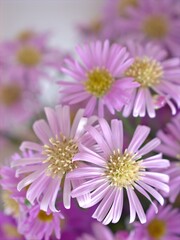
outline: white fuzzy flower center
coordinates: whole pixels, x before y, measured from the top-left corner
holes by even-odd
[[[127,152],[127,150],[125,150],[124,154],[120,152],[119,148],[118,150],[114,151],[112,155],[111,155],[107,164],[107,168],[105,172],[105,174],[113,186],[120,187],[120,188],[124,187],[125,188],[133,185],[139,178],[140,169],[141,170],[142,170],[139,163],[140,163],[138,160],[138,162],[133,159],[133,155]]]
[[[72,160],[74,156],[78,151],[78,147],[76,143],[71,139],[67,139],[63,136],[61,134],[61,139],[60,141],[58,137],[49,139],[50,145],[44,145],[44,149],[43,154],[47,157],[44,163],[48,163],[48,165],[47,174],[52,176],[53,177],[58,177],[58,176],[62,177],[62,176],[76,168],[76,163],[72,162]]]
[[[103,96],[109,91],[111,87],[113,82],[113,78],[108,70],[107,70],[103,68],[101,69],[97,68],[91,71],[92,72],[87,73],[87,80],[85,83],[85,87],[86,91],[87,91],[93,95],[99,98]]]
[[[134,78],[135,80],[136,81],[141,84],[142,87],[151,87],[155,86],[159,84],[163,75],[163,69],[160,63],[153,59],[146,57],[141,58],[137,57],[134,62],[128,69],[125,73],[126,76]]]

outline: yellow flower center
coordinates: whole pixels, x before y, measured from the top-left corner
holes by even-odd
[[[5,224],[1,223],[1,226],[4,233],[8,238],[9,240],[9,238],[12,239],[10,238],[15,239],[13,238],[21,239],[21,236],[18,232],[16,227],[10,224],[6,223]]]
[[[113,78],[109,72],[109,71],[103,68],[102,69],[96,68],[87,74],[87,80],[85,83],[85,87],[86,91],[87,91],[98,98],[99,98],[105,95],[110,89],[113,83]]]
[[[16,85],[4,85],[6,86],[1,86],[0,89],[0,103],[4,104],[6,106],[10,106],[12,105],[21,99],[22,92],[20,87]]]
[[[92,21],[92,22],[90,26],[90,28],[93,33],[97,33],[101,30],[102,26],[102,24],[100,20],[96,20]]]
[[[41,54],[39,50],[34,47],[28,46],[24,47],[23,47],[18,51],[17,56],[17,58],[18,62],[26,66],[27,67],[32,67],[38,65],[41,60]]]
[[[110,157],[107,166],[107,170],[106,168],[105,174],[108,178],[112,185],[121,188],[125,188],[131,186],[133,186],[134,182],[138,180],[139,178],[139,174],[141,169],[142,170],[138,162],[133,159],[133,155],[127,152],[127,150],[125,150],[124,154],[120,152],[119,148],[118,150],[113,152],[113,153]]]
[[[32,31],[24,31],[20,33],[17,37],[17,39],[23,42],[25,42],[29,40],[33,37],[34,37],[35,33]]]
[[[19,214],[19,206],[18,202],[11,197],[11,193],[10,192],[5,190],[5,191],[2,192],[2,199],[4,204],[4,208],[14,216],[17,217]]]
[[[137,0],[120,0],[118,6],[118,8],[120,16],[122,15],[126,15],[126,13],[125,13],[128,7],[137,7],[138,5],[138,4]]]
[[[47,156],[47,159],[43,162],[50,164],[48,165],[47,174],[52,176],[53,177],[59,176],[62,177],[62,176],[76,168],[76,163],[72,162],[72,159],[74,156],[78,151],[78,147],[76,143],[71,139],[67,139],[63,136],[61,136],[61,140],[60,141],[58,137],[49,139],[50,144],[51,143],[50,147],[49,145],[44,145],[44,149],[43,154]]]
[[[41,210],[40,210],[38,215],[38,219],[44,222],[48,222],[52,221],[53,217],[52,213],[48,215],[49,214],[45,214],[47,213],[43,211]]]
[[[167,34],[169,29],[166,17],[162,15],[154,15],[150,16],[146,19],[145,20],[143,24],[143,31],[148,38],[156,39],[160,39],[164,38]]]
[[[134,62],[127,70],[125,73],[125,75],[129,77],[133,77],[135,80],[136,81],[141,84],[142,87],[151,87],[159,84],[163,75],[163,70],[161,64],[155,60],[147,57],[139,58],[138,56]]]
[[[165,235],[166,229],[166,224],[163,220],[155,219],[153,220],[149,223],[147,227],[149,235],[155,240],[159,240]]]

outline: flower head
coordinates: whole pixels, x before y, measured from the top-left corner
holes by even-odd
[[[47,211],[48,207],[52,211],[56,211],[55,205],[56,203],[57,195],[59,191],[63,192],[63,200],[65,208],[70,208],[70,198],[71,188],[77,186],[81,181],[77,180],[73,181],[66,176],[77,167],[78,163],[73,162],[72,160],[79,150],[78,150],[80,139],[85,130],[84,129],[85,126],[93,123],[96,118],[92,117],[88,119],[83,117],[84,113],[82,109],[78,111],[74,118],[73,122],[71,122],[70,109],[68,106],[57,106],[54,110],[50,108],[45,108],[45,111],[48,123],[44,120],[40,120],[34,123],[34,132],[42,143],[27,142],[23,142],[21,146],[21,150],[29,149],[35,154],[31,157],[21,158],[13,162],[13,166],[18,167],[17,174],[26,173],[26,177],[18,183],[18,190],[20,190],[27,186],[28,188],[26,197],[33,205],[35,200],[38,200],[41,210]],[[80,206],[84,201],[84,197],[78,199]]]
[[[150,131],[149,127],[143,126],[138,126],[130,143],[126,149],[123,148],[123,129],[122,122],[117,120],[111,120],[111,128],[104,119],[99,119],[100,128],[99,132],[94,126],[87,129],[92,138],[94,138],[98,147],[98,151],[92,150],[86,146],[82,145],[80,152],[74,157],[74,161],[80,160],[88,163],[87,166],[77,169],[73,173],[72,171],[68,177],[87,180],[83,184],[72,191],[72,197],[78,197],[85,193],[89,193],[91,197],[91,201],[86,203],[85,207],[89,207],[99,203],[97,208],[92,217],[106,224],[118,222],[121,217],[123,206],[123,197],[126,192],[129,201],[130,211],[130,222],[134,221],[137,214],[141,222],[142,223],[146,222],[146,216],[136,192],[140,192],[145,197],[153,204],[149,193],[161,204],[163,204],[164,200],[157,190],[162,190],[168,193],[169,189],[167,183],[169,179],[167,175],[158,172],[153,169],[169,167],[169,161],[162,158],[162,154],[144,157],[160,144],[160,140],[156,138],[147,143],[142,148],[141,146],[146,139]],[[158,210],[154,205],[156,211]]]
[[[23,78],[18,74],[14,74],[10,73],[7,71],[3,71],[0,77],[0,108],[1,120],[0,129],[3,130],[8,130],[10,126],[16,126],[16,125],[26,121],[29,118],[37,111],[39,105],[33,97],[34,97],[32,93],[26,90],[26,85]]]
[[[137,35],[142,38],[146,40],[151,40],[159,44],[165,48],[169,51],[175,56],[179,56],[180,53],[179,48],[179,43],[180,35],[178,30],[180,25],[180,19],[176,17],[176,8],[172,6],[176,1],[168,0],[157,1],[155,0],[138,0],[138,7],[129,9],[128,10],[127,16],[122,16],[119,20],[119,27],[120,31],[124,31],[127,34],[133,35]]]
[[[38,240],[43,240],[41,239],[49,240],[52,235],[56,235],[56,239],[60,239],[61,235],[61,226],[60,221],[64,218],[62,214],[59,212],[54,213],[50,211],[45,212],[45,211],[40,210],[39,205],[37,204],[35,205],[30,207],[27,211],[23,213],[23,212],[20,214],[25,215],[20,218],[19,217],[18,225],[18,229],[20,233],[24,235],[27,240],[35,239]]]
[[[167,174],[168,175],[170,180],[169,181],[169,185],[170,189],[169,193],[163,193],[162,191],[162,194],[166,197],[168,197],[170,202],[173,203],[175,202],[177,198],[180,194],[180,189],[179,185],[180,179],[180,163],[171,163],[170,167],[169,168],[164,170],[163,173]]]
[[[147,220],[146,224],[142,226],[141,224],[137,223],[133,224],[135,225],[135,232],[134,239],[151,240],[165,240],[167,239],[178,240],[179,238],[180,233],[179,226],[177,219],[179,219],[180,217],[180,213],[178,209],[173,209],[172,205],[167,205],[159,208],[159,210],[158,214],[155,214],[153,210],[152,206],[148,209],[147,214]]]
[[[132,77],[140,84],[139,88],[134,89],[130,100],[127,105],[125,105],[123,113],[126,117],[130,115],[131,112],[133,112],[133,116],[137,117],[138,116],[143,117],[146,115],[146,111],[151,118],[156,116],[155,110],[162,107],[167,103],[170,107],[173,114],[177,113],[173,101],[180,107],[180,83],[179,79],[180,75],[180,61],[178,58],[166,59],[167,53],[156,45],[152,43],[143,44],[131,42],[129,41],[127,45],[131,55],[135,60],[131,66],[125,71],[125,76]]]
[[[61,81],[60,84],[63,89],[61,90],[62,96],[62,101],[71,104],[77,104],[83,102],[85,109],[85,113],[88,117],[97,110],[99,116],[103,116],[105,106],[113,115],[117,109],[119,112],[123,106],[129,99],[132,90],[139,85],[133,82],[132,83],[133,79],[128,77],[123,77],[124,73],[132,63],[134,59],[129,58],[129,54],[125,48],[120,46],[121,45],[113,44],[111,47],[108,40],[103,43],[98,41],[90,44],[82,46],[77,48],[77,52],[80,57],[80,62],[70,59],[66,59],[67,67],[62,68],[62,71],[67,74],[74,78],[74,82],[65,82]]]
[[[167,124],[165,131],[161,130],[158,131],[157,135],[161,140],[161,145],[158,146],[157,150],[162,152],[169,157],[171,157],[177,160],[180,160],[180,114],[177,115],[177,116],[173,118],[171,122]]]
[[[17,224],[14,218],[10,216],[5,215],[3,212],[0,212],[0,223],[1,221],[0,228],[0,233],[1,239],[8,240],[24,240],[24,237],[18,232],[17,228]]]
[[[48,46],[47,42],[48,38],[47,39],[47,34],[42,34],[41,36],[37,36],[37,34],[27,33],[19,38],[28,38],[24,41],[20,40],[16,40],[6,43],[2,43],[2,48],[0,45],[0,49],[3,48],[0,52],[0,56],[4,58],[3,65],[5,65],[7,71],[12,73],[12,75],[17,73],[24,79],[27,88],[31,87],[30,88],[35,90],[39,90],[39,83],[40,79],[52,79],[52,75],[50,74],[48,70],[51,69],[51,73],[53,71],[57,72],[60,68],[62,60],[62,54],[58,50]]]

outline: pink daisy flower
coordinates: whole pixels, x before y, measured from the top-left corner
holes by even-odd
[[[139,0],[137,8],[129,8],[127,17],[121,17],[119,21],[119,27],[120,31],[124,31],[127,34],[133,35],[137,35],[141,38],[147,40],[151,40],[159,44],[171,52],[175,56],[179,56],[180,54],[179,46],[180,34],[178,30],[180,26],[180,19],[176,17],[175,1],[169,0],[163,0],[159,1],[155,0]],[[174,6],[172,5],[174,1]]]
[[[121,45],[113,44],[111,47],[108,40],[103,43],[98,41],[81,47],[77,47],[76,50],[80,58],[80,61],[70,59],[66,59],[67,67],[62,68],[62,71],[66,74],[71,76],[74,80],[74,82],[60,81],[62,97],[62,101],[69,104],[78,104],[83,102],[85,109],[85,114],[88,116],[92,115],[97,109],[98,116],[103,116],[105,107],[113,114],[115,114],[115,110],[120,111],[124,104],[128,102],[132,90],[140,84],[135,83],[132,78],[124,77],[124,73],[130,66],[133,62],[133,58],[129,58],[129,54],[125,48],[120,46]]]
[[[170,180],[169,183],[170,190],[168,194],[163,193],[164,196],[169,198],[170,202],[173,203],[175,202],[177,198],[180,194],[180,185],[179,187],[180,179],[180,163],[171,163],[171,165],[168,169],[163,171],[163,173],[167,174],[168,175]]]
[[[132,111],[134,118],[138,116],[143,117],[147,114],[152,118],[156,116],[155,110],[162,107],[167,103],[171,107],[172,114],[176,114],[176,109],[173,103],[174,101],[180,108],[180,62],[179,58],[166,59],[168,53],[152,43],[148,43],[144,45],[140,45],[139,43],[130,42],[130,40],[127,45],[131,56],[135,58],[134,63],[125,71],[125,76],[132,77],[140,84],[139,88],[132,91],[132,95],[130,100],[127,105],[124,106],[123,114],[125,117],[129,116]]]
[[[92,217],[106,224],[118,222],[121,217],[123,206],[123,197],[126,192],[129,201],[130,211],[130,222],[134,221],[137,214],[141,222],[142,223],[146,222],[146,216],[140,201],[136,193],[139,192],[151,202],[157,211],[156,207],[152,202],[150,195],[151,195],[162,205],[164,201],[163,197],[159,194],[158,190],[162,190],[168,193],[169,189],[167,184],[169,177],[165,174],[159,173],[153,169],[169,167],[169,161],[162,158],[162,154],[144,157],[143,156],[149,153],[160,144],[160,140],[156,138],[147,143],[142,148],[141,146],[144,142],[149,134],[150,128],[143,126],[138,126],[128,147],[124,151],[123,146],[123,129],[122,122],[117,120],[112,120],[110,127],[104,118],[99,120],[100,128],[100,132],[94,127],[89,127],[88,131],[92,138],[94,138],[98,147],[98,151],[93,151],[86,146],[82,145],[79,153],[74,157],[73,161],[75,162],[80,160],[88,163],[87,166],[77,169],[69,174],[69,178],[85,179],[85,183],[78,187],[72,191],[72,197],[78,197],[84,194],[90,194],[91,198],[91,201],[86,203],[85,207],[89,207],[99,203],[97,208]]]
[[[3,212],[0,212],[0,223],[1,221],[0,228],[0,235],[2,240],[25,240],[25,238],[18,232],[17,228],[17,224],[14,218],[10,216],[5,215]]]
[[[100,223],[97,222],[92,224],[93,235],[92,235],[85,233],[80,237],[77,238],[77,240],[103,240],[128,240],[127,234],[123,234],[119,232],[119,233],[114,235],[109,228],[105,226]]]
[[[179,221],[180,217],[180,213],[179,209],[175,209],[170,205],[165,205],[167,206],[160,207],[159,210],[158,214],[155,214],[153,210],[152,206],[148,209],[147,214],[147,220],[146,224],[142,225],[138,223],[135,223],[135,230],[134,239],[149,240],[179,240],[180,234]]]
[[[165,131],[159,130],[157,134],[158,138],[162,139],[161,140],[161,145],[157,147],[157,150],[162,152],[169,157],[171,157],[177,160],[180,160],[180,114],[177,115],[177,116],[173,118],[171,122],[167,124]]]
[[[0,77],[0,112],[1,120],[0,129],[3,130],[8,130],[8,128],[14,126],[14,127],[19,124],[26,121],[37,111],[39,105],[35,99],[33,94],[26,90],[26,86],[24,81],[22,77],[18,74],[12,74],[7,71],[3,71]]]
[[[55,234],[56,239],[60,239],[61,237],[61,224],[60,224],[64,217],[63,216],[60,212],[56,212],[54,213],[50,211],[47,212],[41,211],[38,205],[36,205],[31,207],[26,211],[28,212],[21,213],[25,215],[21,217],[18,222],[18,230],[21,234],[25,236],[25,239],[30,240],[34,239],[39,240],[48,240]]]
[[[34,151],[34,156],[26,158],[21,158],[13,162],[12,165],[17,168],[17,174],[26,173],[26,177],[21,181],[19,183],[17,187],[19,191],[29,185],[26,196],[33,206],[35,199],[39,202],[41,210],[47,211],[48,207],[52,212],[57,211],[55,207],[58,191],[63,192],[63,200],[65,208],[70,208],[70,195],[72,187],[77,186],[82,182],[78,180],[72,181],[67,177],[70,172],[77,168],[78,164],[72,162],[73,157],[79,152],[78,148],[80,139],[85,130],[84,129],[85,126],[93,123],[97,119],[93,117],[88,119],[83,117],[84,113],[84,110],[80,109],[75,116],[73,122],[71,122],[70,108],[67,106],[57,106],[54,110],[50,108],[45,108],[45,111],[48,123],[43,119],[35,122],[33,126],[34,131],[41,143],[27,142],[23,142],[21,146],[22,152],[26,149]],[[78,199],[80,206],[85,202],[86,196],[79,198]]]
[[[47,37],[44,33],[43,39],[36,38],[35,34],[35,39],[31,38],[27,41],[22,42],[17,40],[10,42],[6,43],[2,43],[3,51],[0,52],[4,58],[4,64],[8,70],[12,72],[12,74],[17,73],[22,76],[27,86],[31,86],[31,89],[38,89],[38,83],[40,79],[52,79],[52,74],[50,74],[50,70],[56,72],[60,69],[62,61],[62,55],[59,50],[53,48],[48,46],[47,41]]]

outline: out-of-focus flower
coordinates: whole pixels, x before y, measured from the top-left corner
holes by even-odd
[[[0,238],[3,240],[24,240],[24,237],[21,235],[20,234],[17,229],[17,224],[15,220],[15,219],[10,216],[5,215],[3,212],[0,212],[0,223],[1,221],[0,228]]]
[[[85,232],[88,233],[92,233],[91,224],[96,221],[91,217],[94,210],[94,208],[86,209],[84,209],[80,208],[75,200],[72,200],[71,208],[69,209],[65,209],[62,202],[61,201],[58,205],[58,208],[62,210],[61,211],[64,217],[65,218],[61,220],[61,240],[76,240],[77,237],[81,235]],[[60,196],[59,196],[60,198],[62,197]]]
[[[160,144],[160,140],[156,138],[147,143],[142,148],[141,146],[144,142],[149,134],[150,128],[143,126],[138,126],[128,147],[124,151],[123,144],[123,129],[122,122],[117,120],[111,120],[111,128],[104,119],[99,119],[100,128],[99,132],[95,127],[89,127],[88,132],[91,136],[95,140],[99,150],[98,151],[89,149],[86,145],[82,145],[78,154],[74,157],[73,161],[84,161],[91,165],[76,169],[70,173],[68,177],[78,179],[83,179],[87,180],[83,184],[72,191],[72,197],[77,197],[89,193],[91,197],[91,201],[84,206],[86,208],[99,203],[92,217],[106,224],[118,222],[121,216],[124,203],[123,196],[126,191],[130,208],[130,222],[134,221],[137,214],[142,224],[146,222],[146,216],[136,191],[139,192],[151,202],[157,211],[156,207],[153,203],[149,194],[150,194],[162,205],[164,201],[163,197],[159,194],[158,190],[162,190],[168,193],[169,189],[167,183],[169,178],[166,174],[158,173],[156,169],[165,168],[169,166],[169,161],[162,158],[162,154],[158,154],[153,156],[143,157],[144,155],[148,154]]]
[[[168,169],[163,171],[163,173],[167,174],[168,175],[170,179],[169,184],[170,190],[168,194],[164,194],[165,197],[168,197],[171,203],[174,203],[178,196],[179,196],[180,192],[180,185],[179,187],[180,179],[180,163],[171,163],[171,165]]]
[[[138,7],[134,8],[129,8],[128,11],[127,16],[122,16],[119,20],[119,31],[125,32],[126,34],[133,35],[137,35],[141,38],[147,40],[151,40],[159,44],[171,52],[171,54],[175,56],[180,56],[179,40],[180,42],[180,34],[178,30],[180,26],[180,19],[176,17],[176,10],[175,5],[173,6],[174,1],[170,0],[163,0],[159,1],[155,0],[138,0]]]
[[[161,140],[161,146],[160,144],[157,148],[157,150],[162,152],[169,157],[171,157],[177,160],[180,160],[180,114],[177,115],[177,116],[173,118],[171,122],[167,124],[167,126],[165,130],[159,130],[157,134],[158,138],[162,139]]]
[[[153,210],[152,206],[148,209],[147,214],[147,220],[146,224],[142,225],[138,223],[134,223],[135,229],[134,239],[149,240],[179,240],[180,232],[179,224],[180,214],[179,209],[173,209],[172,205],[167,205],[165,206],[160,207],[158,214],[155,214]]]
[[[130,66],[133,62],[133,58],[129,58],[129,54],[125,47],[121,47],[120,45],[114,44],[111,47],[108,40],[103,43],[98,41],[90,44],[79,47],[76,50],[80,58],[80,62],[75,60],[70,59],[66,59],[67,67],[62,68],[62,71],[73,78],[75,82],[60,81],[62,98],[62,101],[69,104],[78,104],[83,102],[85,110],[85,114],[89,116],[96,112],[99,116],[103,116],[105,107],[113,114],[115,114],[115,110],[120,111],[125,103],[129,100],[132,90],[140,84],[133,82],[133,78],[125,77],[124,73]]]
[[[20,177],[16,176],[16,171],[8,166],[2,166],[0,170],[0,175],[1,179],[0,180],[0,184],[3,190],[1,192],[1,196],[4,206],[4,210],[6,214],[11,215],[16,218],[18,218],[20,215],[20,205],[24,205],[25,204],[26,196],[26,191],[24,188],[20,193],[17,189],[17,185],[22,178],[23,177]],[[9,163],[10,164],[17,159],[21,158],[19,154],[15,154],[10,158]],[[31,155],[32,154],[28,153],[24,152],[22,156],[27,157]]]
[[[26,196],[33,206],[35,199],[39,202],[41,210],[47,211],[48,207],[52,211],[57,211],[55,206],[57,195],[59,191],[63,192],[63,203],[66,208],[70,208],[71,188],[77,186],[82,182],[78,180],[72,181],[66,176],[77,167],[78,163],[71,162],[73,158],[78,152],[80,139],[85,131],[84,127],[94,122],[97,118],[92,117],[88,119],[83,117],[84,113],[84,110],[80,109],[75,116],[71,123],[70,107],[66,106],[57,106],[54,110],[50,108],[45,108],[45,111],[48,123],[43,119],[35,122],[33,126],[34,132],[42,143],[27,142],[23,142],[20,149],[23,151],[27,149],[34,151],[34,156],[26,158],[20,158],[12,163],[13,166],[18,167],[17,172],[18,174],[22,173],[26,173],[27,176],[18,184],[18,191],[29,185]],[[80,205],[83,205],[86,198],[86,196],[77,199]]]
[[[105,226],[100,223],[97,222],[92,224],[92,229],[93,233],[92,235],[87,233],[82,234],[82,236],[77,238],[76,240],[108,240],[128,240],[128,234],[125,234],[120,232],[116,234],[113,234],[109,228]]]
[[[34,92],[37,88],[39,91],[39,82],[42,78],[45,79],[52,79],[50,72],[59,70],[61,66],[62,60],[62,53],[57,49],[48,46],[47,41],[47,34],[42,35],[39,39],[36,34],[35,34],[28,38],[30,39],[25,41],[15,40],[11,42],[6,43],[2,43],[2,47],[0,46],[1,51],[0,53],[4,59],[3,62],[3,67],[5,67],[7,71],[13,74],[19,74],[23,78],[25,82],[27,87],[31,86],[31,90],[34,89]],[[34,40],[33,38],[34,35]]]
[[[25,122],[37,111],[39,104],[32,93],[26,90],[26,85],[23,78],[18,74],[14,74],[4,71],[3,71],[0,77],[0,117],[1,115],[0,128],[2,130],[9,130],[10,127],[14,127],[19,124]]]
[[[60,239],[61,235],[61,220],[64,218],[61,212],[52,213],[52,212],[48,210],[47,212],[40,210],[39,206],[37,203],[36,205],[29,207],[29,210],[27,207],[27,211],[20,213],[24,216],[20,216],[22,217],[18,219],[18,231],[25,236],[25,239],[30,240],[34,239],[39,240],[46,239],[44,240],[48,240],[52,237],[51,236],[55,235],[56,239]]]
[[[156,45],[149,43],[143,45],[129,41],[127,45],[132,57],[136,58],[134,62],[126,71],[124,76],[133,77],[141,86],[136,90],[135,88],[132,93],[131,99],[125,107],[124,106],[123,115],[127,117],[132,111],[134,118],[138,116],[143,117],[146,115],[146,110],[150,117],[155,117],[156,115],[155,109],[162,108],[166,103],[171,107],[172,114],[176,114],[176,109],[173,103],[173,100],[180,108],[180,62],[179,58],[166,59],[167,53]]]

